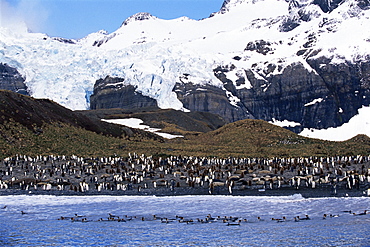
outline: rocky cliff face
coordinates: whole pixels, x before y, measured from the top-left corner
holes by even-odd
[[[94,91],[90,98],[90,108],[93,109],[123,108],[125,109],[138,108],[153,107],[157,107],[157,101],[147,96],[143,96],[141,93],[134,91],[137,89],[131,85],[124,85],[124,78],[114,78],[109,76],[104,79],[97,80],[94,86]]]
[[[236,107],[233,105],[231,105],[229,99],[225,93],[225,91],[219,88],[214,86],[208,85],[201,86],[190,83],[183,83],[179,82],[181,83],[176,83],[174,90],[177,94],[178,99],[182,102],[185,108],[193,111],[208,112],[220,115],[225,119],[230,122],[248,118],[253,118],[255,117],[246,110],[241,104],[240,107]]]
[[[16,69],[11,67],[6,64],[0,63],[0,89],[13,91],[21,94],[28,95],[27,87],[24,82],[25,80],[19,73]]]
[[[363,106],[370,104],[370,62],[366,62],[333,64],[330,58],[322,57],[315,59],[306,59],[312,68],[311,72],[300,63],[292,64],[284,69],[281,73],[274,75],[270,75],[263,78],[257,78],[255,73],[250,69],[245,71],[246,78],[241,77],[238,81],[242,84],[246,79],[250,82],[252,87],[249,89],[241,89],[237,90],[234,84],[226,77],[225,73],[230,72],[231,68],[218,67],[215,71],[215,75],[224,83],[224,87],[241,101],[234,107],[230,108],[228,112],[233,114],[226,114],[218,109],[219,114],[231,121],[239,120],[246,117],[266,120],[271,121],[272,119],[281,120],[288,119],[301,125],[290,128],[298,133],[304,128],[315,128],[319,129],[340,126],[358,113],[357,110]],[[271,63],[269,75],[279,68]],[[193,97],[189,91],[186,97],[191,98]]]
[[[210,112],[221,116],[228,121],[232,122],[248,118],[253,119],[262,119],[267,121],[288,119],[298,125],[287,128],[299,133],[304,128],[315,128],[319,129],[339,126],[346,122],[358,113],[358,109],[365,105],[370,105],[370,61],[361,61],[354,63],[346,62],[338,64],[332,63],[332,59],[325,57],[313,58],[307,57],[306,61],[311,67],[311,71],[301,63],[293,63],[280,71],[279,65],[271,64],[267,65],[264,78],[257,74],[255,68],[246,69],[244,75],[239,77],[236,84],[227,78],[227,74],[236,70],[236,66],[220,66],[214,69],[214,74],[223,84],[222,88],[210,85],[197,85],[187,80],[187,75],[181,75],[173,90],[185,108],[191,111]],[[155,100],[136,92],[133,86],[123,84],[124,79],[107,77],[103,80],[98,80],[94,88],[94,93],[91,98],[91,109],[112,108],[136,108],[152,106],[157,106]],[[255,48],[263,53],[267,49]],[[244,86],[247,82],[251,84],[248,87]],[[117,86],[120,82],[122,86]],[[232,98],[238,99],[233,101]]]

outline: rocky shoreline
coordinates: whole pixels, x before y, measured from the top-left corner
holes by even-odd
[[[304,198],[327,197],[354,197],[369,196],[370,190],[370,157],[355,156],[351,157],[275,158],[271,159],[257,158],[230,158],[226,159],[191,157],[156,157],[133,154],[125,158],[119,157],[84,158],[80,157],[50,156],[32,158],[25,156],[16,156],[0,161],[0,196],[17,195],[89,196],[98,195],[125,196],[176,196],[199,195],[256,196],[291,196],[299,193]]]

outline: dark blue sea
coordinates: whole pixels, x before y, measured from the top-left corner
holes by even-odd
[[[0,197],[0,246],[370,246],[370,213],[363,214],[365,210],[370,210],[370,197],[346,198],[318,198],[306,199],[298,194],[293,196],[277,197],[194,196],[161,197],[149,196],[59,196],[21,195]]]

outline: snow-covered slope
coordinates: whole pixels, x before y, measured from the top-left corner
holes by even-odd
[[[317,73],[307,62],[307,55],[312,58],[324,56],[331,58],[331,63],[368,61],[370,53],[370,32],[366,32],[370,24],[370,7],[355,0],[345,0],[336,8],[330,9],[332,1],[324,1],[330,11],[325,10],[311,0],[226,0],[219,12],[212,14],[210,18],[196,21],[185,17],[172,20],[163,20],[146,13],[139,13],[126,20],[118,30],[110,34],[103,31],[91,34],[80,40],[64,40],[52,38],[40,33],[16,32],[0,27],[0,63],[5,63],[17,69],[24,76],[31,95],[38,98],[49,98],[73,110],[89,108],[89,99],[96,81],[107,76],[125,78],[124,85],[134,85],[137,91],[156,100],[159,107],[186,110],[173,89],[180,76],[185,75],[188,81],[196,85],[210,85],[224,90],[231,104],[237,107],[239,100],[215,75],[214,69],[219,66],[234,66],[234,69],[226,73],[227,78],[232,82],[237,90],[253,89],[252,83],[248,81],[247,69],[253,73],[254,77],[266,81],[263,90],[270,88],[266,78],[282,73],[284,69],[292,64],[299,63],[309,71]],[[255,48],[246,49],[249,43],[257,40],[263,40],[268,44],[262,52],[257,52]],[[270,64],[275,64],[279,69],[270,70]],[[245,84],[239,84],[237,79],[245,78]],[[298,51],[306,52],[304,56],[297,56]]]
[[[370,107],[364,107],[359,110],[359,114],[355,116],[348,122],[339,127],[335,128],[321,129],[322,130],[312,129],[304,129],[300,134],[300,135],[312,138],[335,141],[345,141],[359,134],[363,134],[369,136],[370,136]]]

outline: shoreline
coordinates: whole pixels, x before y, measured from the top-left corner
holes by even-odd
[[[220,188],[216,193],[210,194],[208,188],[176,188],[172,190],[168,188],[144,189],[139,192],[137,190],[117,191],[94,191],[94,190],[83,192],[78,192],[67,190],[59,191],[61,190],[51,190],[47,191],[43,190],[32,190],[10,189],[0,190],[0,196],[23,195],[41,195],[64,196],[155,196],[159,197],[182,196],[216,196],[220,195],[227,196],[240,196],[247,197],[254,196],[252,197],[261,196],[272,197],[300,195],[304,198],[320,198],[335,197],[339,198],[348,197],[369,197],[366,190],[360,190],[338,189],[336,195],[328,188],[315,188],[317,189],[305,188],[296,189],[285,187],[287,188],[271,189],[267,189],[263,190],[259,189],[253,189],[233,190],[231,194],[229,192],[226,188]]]

